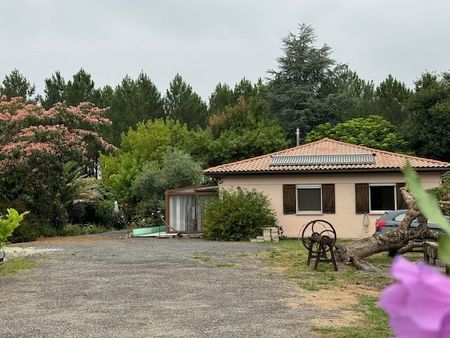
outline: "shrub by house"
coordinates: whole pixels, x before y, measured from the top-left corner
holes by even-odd
[[[220,191],[219,196],[211,201],[206,207],[204,217],[204,228],[203,233],[206,238],[217,240],[246,240],[261,235],[263,227],[272,227],[276,225],[276,218],[274,213],[269,207],[269,202],[267,197],[261,193],[239,189],[234,190],[224,190]]]

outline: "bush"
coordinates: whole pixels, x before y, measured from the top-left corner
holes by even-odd
[[[83,228],[83,234],[97,234],[106,232],[111,230],[113,229],[108,227],[102,226],[90,225],[88,226]]]
[[[86,218],[86,204],[84,203],[75,203],[77,204],[73,204],[68,207],[68,213],[69,219],[71,223],[83,223],[85,218]]]
[[[269,202],[266,196],[261,193],[246,191],[239,188],[233,191],[221,190],[219,196],[208,203],[204,212],[203,234],[206,238],[216,240],[247,240],[262,234],[262,227],[271,227],[276,226],[276,217],[273,211],[269,207]]]
[[[135,211],[136,216],[135,222],[142,222],[143,219],[147,220],[144,222],[151,223],[147,226],[160,226],[164,225],[161,218],[161,212],[164,208],[164,201],[156,196],[152,197],[147,200],[142,201],[136,206]]]
[[[43,223],[45,224],[40,224],[38,227],[38,232],[40,236],[49,237],[53,237],[62,235],[62,233],[63,229],[60,227],[56,227],[52,226],[47,223]]]
[[[38,239],[40,234],[39,231],[38,226],[34,222],[27,219],[25,219],[14,231],[12,235],[9,240],[10,242],[14,243],[34,241]]]
[[[161,224],[158,213],[162,211],[164,207],[164,191],[171,189],[197,185],[201,184],[204,180],[201,166],[192,159],[190,155],[174,148],[169,148],[163,156],[162,163],[152,162],[147,163],[136,177],[131,187],[133,199],[132,203],[135,208],[135,215],[137,216],[134,220],[140,221],[143,218],[152,218],[152,223]]]
[[[119,212],[114,211],[114,201],[110,200],[100,200],[95,203],[94,209],[95,207],[95,223],[103,225],[107,227],[113,227],[117,229],[121,229],[125,224],[123,213],[119,211]]]
[[[78,236],[83,234],[83,230],[81,226],[76,224],[66,224],[63,228],[63,235],[66,236]]]
[[[115,217],[114,206],[114,201],[110,200],[100,200],[95,203],[95,222],[103,225],[112,226],[114,222]]]

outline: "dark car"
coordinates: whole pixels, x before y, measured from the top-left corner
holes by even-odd
[[[406,209],[402,210],[390,211],[381,216],[376,222],[375,225],[375,233],[379,234],[383,234],[389,231],[396,229],[404,219],[406,214]],[[439,231],[437,232],[443,233],[444,231],[435,223],[428,221],[428,227],[432,230]],[[412,221],[410,226],[415,229],[419,224],[416,217],[415,221]],[[450,224],[450,219],[448,216],[447,218]]]
[[[391,211],[385,214],[378,219],[375,224],[376,228],[375,234],[383,234],[393,230],[397,228],[403,220],[406,214],[407,210],[403,210]],[[427,224],[430,229],[436,231],[440,233],[444,233],[444,231],[436,224],[432,222],[428,222]],[[409,227],[417,227],[419,224],[416,218],[412,221]],[[392,257],[397,254],[397,250],[391,249],[388,254]],[[421,242],[427,239],[417,239],[414,241]],[[420,251],[423,249],[419,248],[413,251]],[[450,224],[450,218],[446,216],[449,221]]]
[[[397,228],[403,220],[406,214],[407,210],[403,210],[391,211],[385,214],[378,219],[375,224],[376,226],[376,234],[383,234]],[[432,230],[442,233],[444,232],[439,226],[431,221],[429,221],[427,225]],[[411,224],[410,227],[417,227],[419,224],[416,218]],[[450,218],[446,218],[450,220],[450,219]]]

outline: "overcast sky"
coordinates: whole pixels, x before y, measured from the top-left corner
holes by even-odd
[[[267,76],[267,70],[276,67],[276,59],[281,53],[281,40],[290,31],[295,32],[298,23],[309,23],[317,32],[319,44],[326,43],[333,48],[333,57],[340,62],[347,63],[364,78],[380,82],[390,73],[410,86],[424,70],[443,72],[450,70],[450,1],[386,0],[367,1],[357,0],[336,1],[314,0],[309,1],[299,0],[159,0],[136,1],[130,0],[115,1],[81,0],[72,1],[58,0],[0,0],[0,78],[16,67],[25,74],[31,82],[35,83],[39,92],[43,92],[43,80],[59,69],[67,80],[82,66],[92,74],[97,86],[116,85],[127,74],[134,77],[142,70],[147,73],[163,93],[174,76],[178,71],[202,97],[207,98],[218,82],[234,83],[244,77],[253,80]]]

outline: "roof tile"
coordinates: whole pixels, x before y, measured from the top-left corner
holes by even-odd
[[[442,169],[443,171],[450,170],[450,163],[380,150],[338,141],[328,138],[323,139],[283,150],[273,153],[217,166],[206,169],[204,172],[209,175],[216,175],[238,173],[251,173],[278,172],[282,173],[291,172],[316,171],[362,170],[366,171],[384,169],[389,170],[402,169],[408,160],[415,169],[429,169],[431,170]],[[375,162],[367,164],[323,164],[301,165],[282,165],[278,166],[270,165],[272,156],[321,155],[338,155],[341,154],[370,154],[374,155]]]

